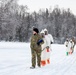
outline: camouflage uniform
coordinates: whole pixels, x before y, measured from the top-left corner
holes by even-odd
[[[36,56],[37,58],[37,65],[40,66],[42,65],[40,65],[41,59],[41,45],[43,42],[39,45],[37,45],[38,40],[42,39],[42,37],[38,34],[34,35],[31,37],[31,45],[30,43],[32,57],[32,66],[35,67],[36,65]]]

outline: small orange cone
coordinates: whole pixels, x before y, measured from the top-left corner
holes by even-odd
[[[46,65],[46,61],[41,61],[41,65],[44,66]]]
[[[47,52],[50,52],[49,48],[48,50],[47,48]]]
[[[47,64],[50,64],[50,59],[47,59]]]
[[[70,54],[72,54],[71,50],[69,53]]]
[[[72,50],[70,50],[69,54],[72,54]]]
[[[71,55],[73,51],[71,47],[70,52]]]

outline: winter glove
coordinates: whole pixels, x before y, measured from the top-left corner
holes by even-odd
[[[37,43],[37,45],[41,45],[39,44],[43,42],[43,41],[41,38]]]
[[[38,41],[37,43],[38,47],[40,44]]]
[[[50,43],[53,44],[53,42]]]

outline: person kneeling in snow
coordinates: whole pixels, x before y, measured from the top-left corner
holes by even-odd
[[[42,39],[41,35],[39,34],[39,30],[37,28],[33,28],[33,34],[31,38],[31,44],[30,45],[31,49],[32,61],[32,67],[29,68],[34,69],[36,65],[36,56],[37,58],[37,63],[38,67],[41,67],[41,46],[44,42]]]

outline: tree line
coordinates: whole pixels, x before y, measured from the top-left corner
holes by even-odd
[[[74,37],[76,36],[75,31],[76,33],[76,17],[71,11],[68,7],[68,9],[61,9],[57,6],[55,6],[53,10],[51,7],[49,9],[45,8],[47,9],[40,9],[39,12],[33,11],[35,12],[30,13],[29,11],[28,13],[28,6],[18,5],[17,0],[0,0],[0,41],[14,41],[25,42],[29,42],[30,38],[32,34],[32,27],[34,26],[38,28],[39,28],[40,31],[45,28],[47,28],[50,35],[51,34],[52,34],[54,38],[56,44],[57,43],[63,43],[66,38],[68,37],[72,38],[70,37]]]

